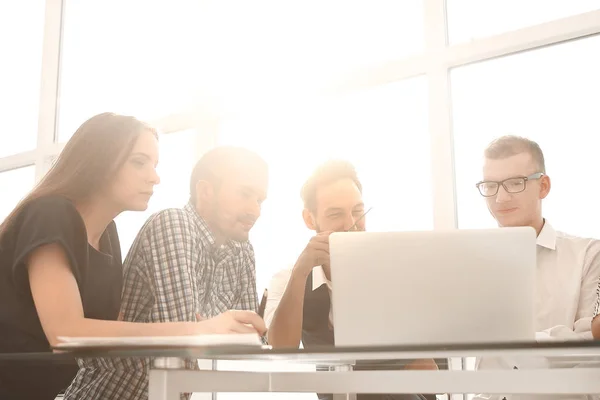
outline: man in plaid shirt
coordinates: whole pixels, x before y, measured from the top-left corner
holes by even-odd
[[[229,310],[257,310],[257,300],[254,252],[247,236],[260,214],[261,204],[267,196],[268,170],[266,162],[253,152],[238,147],[217,147],[204,155],[195,167],[191,178],[189,203],[183,209],[168,209],[151,216],[140,231],[125,261],[122,306],[122,320],[135,322],[197,321],[213,317]],[[80,360],[81,369],[64,398],[107,399],[146,399],[148,395],[148,371],[151,359]],[[197,369],[197,360],[186,360],[186,369]],[[254,328],[248,327],[246,332],[255,332]],[[190,395],[183,394],[182,399]]]

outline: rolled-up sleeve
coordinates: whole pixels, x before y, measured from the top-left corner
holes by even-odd
[[[170,209],[161,212],[152,217],[142,229],[131,251],[132,266],[126,264],[126,269],[132,268],[131,280],[125,279],[123,312],[125,321],[136,318],[131,314],[144,309],[150,311],[146,322],[197,321],[198,307],[196,299],[198,290],[195,275],[195,268],[199,250],[194,251],[191,222],[184,211],[176,209]],[[144,304],[131,304],[141,299],[139,284],[141,280],[145,281],[148,299],[143,301]]]

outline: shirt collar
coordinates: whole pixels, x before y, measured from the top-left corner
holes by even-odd
[[[230,240],[229,240],[222,246],[220,248],[216,246],[215,238],[207,223],[198,213],[195,206],[189,201],[184,208],[185,211],[192,216],[200,233],[200,239],[203,245],[215,252],[216,252],[221,248],[231,251],[236,255],[239,255],[242,248],[242,243]]]
[[[326,277],[323,269],[322,266],[317,266],[313,268],[312,273],[312,289],[313,291],[324,285],[330,286],[330,282]]]
[[[547,220],[544,220],[544,224],[537,238],[537,245],[538,245],[551,250],[556,250],[556,236],[557,238],[556,232]]]

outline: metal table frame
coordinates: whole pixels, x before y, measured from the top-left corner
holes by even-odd
[[[234,360],[282,360],[335,365],[334,372],[323,371],[305,372],[258,372],[205,370],[201,371],[182,370],[176,357],[167,362],[165,358],[157,358],[155,368],[150,371],[149,400],[178,400],[180,392],[280,392],[335,393],[337,398],[353,398],[355,393],[476,393],[499,394],[561,394],[582,395],[600,392],[600,346],[597,342],[568,344],[557,343],[507,346],[497,345],[450,346],[446,347],[422,346],[407,348],[372,348],[323,350],[318,352],[300,350],[284,351],[251,351],[245,352],[225,351],[213,353],[213,359]],[[589,360],[585,368],[575,368],[467,371],[463,370],[423,371],[388,370],[368,371],[353,371],[351,365],[357,360],[377,360],[466,357],[492,357],[513,356],[526,357],[577,358]]]
[[[149,375],[149,400],[177,400],[181,392],[211,393],[220,392],[283,392],[334,393],[346,398],[355,393],[477,393],[500,394],[570,394],[575,395],[600,393],[600,341],[562,343],[553,342],[537,343],[533,342],[508,344],[432,345],[342,348],[296,349],[291,350],[229,347],[163,348],[75,348],[59,354],[43,353],[0,354],[0,365],[12,365],[17,362],[60,363],[74,358],[115,357],[150,357],[155,361]],[[468,371],[460,370],[425,371],[403,370],[352,371],[354,361],[437,358],[461,358],[465,357],[543,357],[554,360],[578,360],[579,368],[566,368]],[[183,369],[185,358],[211,360],[284,361],[328,366],[330,371],[290,372],[263,372],[206,370],[192,371]]]

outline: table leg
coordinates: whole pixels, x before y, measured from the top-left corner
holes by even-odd
[[[344,393],[340,394],[334,394],[333,396],[333,400],[356,400],[356,396],[357,397],[355,393]],[[352,371],[354,366],[350,365],[337,365],[333,367],[334,372],[332,373],[339,372]]]
[[[158,358],[154,360],[154,369],[149,370],[149,395],[148,400],[179,400],[180,394],[177,390],[169,385],[169,371],[183,369],[185,365],[184,360],[177,358]]]
[[[212,360],[212,369],[213,371],[217,371],[218,369],[218,361],[216,360]],[[218,395],[216,394],[218,393],[214,392],[211,395],[211,400],[217,400]]]
[[[356,400],[356,394],[353,394],[347,393],[345,394],[334,394],[333,396],[333,400]]]

